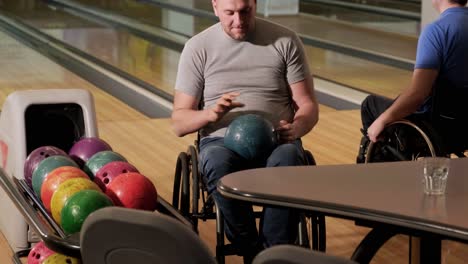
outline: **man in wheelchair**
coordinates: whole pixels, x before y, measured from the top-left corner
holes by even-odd
[[[249,262],[258,251],[265,247],[293,242],[296,235],[298,216],[287,209],[273,208],[264,208],[260,233],[257,230],[252,206],[246,203],[225,198],[217,193],[216,187],[218,180],[227,174],[248,168],[266,166],[286,166],[305,165],[304,154],[300,139],[314,127],[318,120],[318,105],[315,98],[312,79],[300,39],[295,33],[283,27],[255,17],[256,7],[256,0],[212,0],[212,6],[220,22],[195,36],[188,41],[180,57],[172,117],[173,128],[178,137],[198,131],[201,138],[199,145],[199,166],[207,184],[208,191],[214,198],[225,219],[225,229],[227,238],[243,252],[245,262]],[[276,125],[282,142],[263,163],[251,164],[233,152],[224,147],[223,138],[226,128],[235,117],[243,113],[258,113]]]
[[[377,142],[384,134],[382,133],[387,126],[403,118],[430,123],[438,133],[442,142],[449,142],[455,140],[462,140],[468,135],[460,132],[467,126],[468,116],[468,109],[466,105],[468,98],[468,10],[465,6],[468,0],[432,0],[433,7],[439,12],[440,16],[438,20],[426,26],[420,36],[418,43],[416,61],[410,86],[406,89],[394,100],[375,95],[368,96],[363,102],[361,107],[362,129],[364,135],[361,141],[357,162],[362,164],[365,160],[369,142]]]

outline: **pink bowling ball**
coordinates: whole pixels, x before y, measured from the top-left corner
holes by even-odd
[[[38,243],[33,247],[28,255],[27,262],[29,264],[39,264],[43,263],[46,258],[55,253],[55,252],[46,247],[46,246],[43,241],[41,241]]]
[[[131,172],[139,172],[134,166],[127,162],[121,161],[114,161],[108,163],[99,169],[95,176],[94,181],[101,189],[105,192],[107,188],[107,185],[111,183],[114,178],[121,174]]]

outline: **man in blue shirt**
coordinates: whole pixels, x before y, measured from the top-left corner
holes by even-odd
[[[374,95],[368,96],[361,105],[361,112],[363,131],[368,135],[363,137],[357,159],[358,163],[364,162],[368,141],[376,142],[386,125],[415,113],[423,113],[418,118],[425,118],[431,109],[431,96],[437,83],[441,80],[461,89],[468,89],[468,8],[464,8],[468,0],[432,0],[433,7],[441,14],[438,20],[427,26],[422,32],[418,42],[416,62],[413,73],[411,85],[407,88],[394,100]],[[464,102],[468,102],[467,97]]]

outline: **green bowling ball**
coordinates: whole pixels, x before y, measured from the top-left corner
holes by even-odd
[[[83,168],[84,172],[86,172],[91,179],[95,179],[94,178],[99,169],[108,163],[115,161],[122,161],[126,162],[127,160],[120,154],[116,152],[112,151],[102,151],[93,155],[85,164]]]
[[[278,143],[278,138],[274,127],[271,122],[259,115],[253,114],[245,114],[234,119],[229,125],[225,133],[224,142],[225,147],[231,150],[247,160],[252,161],[262,161],[267,159]]]
[[[55,169],[64,166],[70,166],[78,168],[78,166],[71,158],[64,156],[50,156],[39,163],[35,171],[33,172],[32,181],[33,190],[40,199],[41,195],[41,191],[42,185],[49,173]]]
[[[113,204],[110,198],[100,191],[92,190],[88,190],[90,189],[80,191],[74,194],[68,199],[63,208],[61,212],[61,225],[63,230],[68,234],[72,234],[80,231],[83,223],[88,216],[88,215],[97,210],[104,207],[112,206]]]

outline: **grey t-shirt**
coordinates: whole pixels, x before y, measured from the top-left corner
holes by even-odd
[[[193,37],[186,43],[180,58],[176,82],[176,90],[195,97],[204,99],[204,108],[212,107],[223,94],[230,92],[237,92],[241,93],[237,100],[246,106],[233,109],[218,122],[209,124],[200,131],[201,136],[224,136],[225,130],[231,121],[240,114],[253,113],[259,114],[269,119],[276,127],[281,119],[292,121],[294,114],[294,108],[289,85],[303,80],[310,74],[301,41],[294,32],[286,28],[264,20],[256,18],[256,24],[255,31],[244,41],[233,40],[223,30],[219,22]]]

